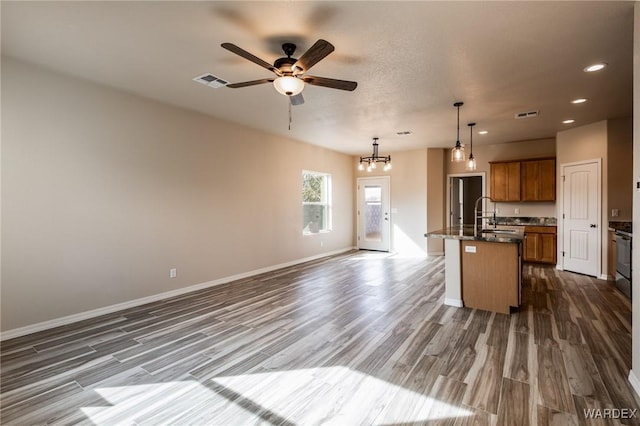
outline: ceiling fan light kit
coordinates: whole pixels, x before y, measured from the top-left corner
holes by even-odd
[[[391,161],[391,156],[380,156],[378,152],[378,142],[379,138],[375,137],[373,139],[373,152],[371,156],[365,157],[360,157],[360,161],[358,167],[359,170],[362,171],[366,169],[367,172],[371,172],[373,170],[377,168],[376,163],[384,163],[383,171],[387,171],[391,170],[392,166]]]
[[[297,95],[303,91],[304,87],[304,81],[296,77],[290,76],[283,76],[275,79],[273,83],[276,90],[281,94],[288,96],[293,96]]]
[[[465,103],[461,102],[455,102],[453,106],[457,108],[457,138],[455,146],[451,152],[451,162],[461,162],[465,161],[464,145],[463,147],[460,142],[459,131],[459,124],[460,114],[459,116],[460,107]]]

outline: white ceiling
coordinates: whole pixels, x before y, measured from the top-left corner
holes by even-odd
[[[381,2],[377,1],[193,2],[138,1],[134,2],[1,2],[2,54],[243,125],[352,154],[370,154],[371,137],[380,136],[380,153],[423,147],[451,147],[456,141],[456,100],[465,101],[460,113],[462,143],[469,143],[468,121],[477,121],[476,130],[488,129],[488,135],[474,135],[474,145],[553,137],[559,131],[570,127],[560,122],[573,117],[576,126],[632,114],[632,88],[633,2],[522,2]],[[274,76],[268,71],[220,47],[223,42],[232,43],[271,63],[283,55],[280,46],[284,41],[298,44],[297,58],[320,37],[334,44],[336,50],[313,68],[310,74],[359,82],[354,93],[308,85],[304,90],[305,104],[293,107],[293,125],[288,131],[288,99],[277,93],[270,84],[236,89],[212,89],[191,80],[208,71],[233,83]],[[582,71],[585,66],[601,60],[610,64],[604,71],[588,74]],[[540,110],[538,118],[514,120],[517,112]],[[585,96],[590,102],[572,106],[570,100]],[[412,136],[396,136],[396,131],[413,131]]]

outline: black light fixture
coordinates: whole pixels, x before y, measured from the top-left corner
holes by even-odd
[[[476,161],[473,155],[472,137],[473,133],[473,127],[477,124],[472,122],[473,123],[468,123],[468,125],[470,129],[470,154],[468,159],[466,163],[465,169],[471,171],[476,170],[477,166]]]
[[[457,109],[457,138],[455,147],[451,150],[451,162],[460,162],[465,161],[464,146],[462,146],[460,142],[459,131],[459,113],[460,107],[465,103],[461,102],[457,102],[453,104]]]
[[[380,162],[385,164],[383,170],[387,171],[391,169],[391,156],[379,156],[378,151],[378,144],[377,142],[379,138],[375,137],[373,139],[373,152],[371,156],[365,157],[360,157],[360,162],[358,168],[360,170],[365,170],[366,167],[367,172],[370,172],[376,168],[376,163]]]

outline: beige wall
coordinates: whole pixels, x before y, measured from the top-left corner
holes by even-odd
[[[427,224],[427,149],[392,153],[392,169],[386,173],[380,166],[371,172],[361,171],[357,169],[360,157],[353,157],[352,168],[356,172],[356,177],[390,176],[391,188],[391,250],[400,254],[413,255],[425,255],[427,241],[424,236]],[[380,140],[379,155],[389,155],[384,149],[384,141]]]
[[[427,231],[435,231],[446,227],[445,214],[446,210],[445,203],[445,162],[447,153],[445,149],[427,149]],[[427,241],[427,253],[430,255],[444,254],[444,240],[436,238],[429,238]]]
[[[3,58],[2,63],[2,331],[13,329],[179,289],[243,273],[351,247],[353,235],[352,157],[317,147],[232,125],[197,113],[187,111]],[[301,171],[305,169],[333,174],[333,232],[305,237],[301,235]],[[178,269],[178,278],[168,279],[169,267]]]
[[[607,125],[608,134],[607,138],[608,186],[607,190],[608,198],[608,205],[607,214],[608,220],[619,221],[632,221],[633,183],[633,130],[632,117],[618,119],[608,120]],[[612,209],[619,209],[619,217],[614,217],[610,214]]]
[[[556,147],[555,138],[516,142],[505,144],[479,145],[474,144],[473,153],[477,163],[477,170],[473,173],[486,172],[485,180],[486,194],[490,197],[490,169],[489,162],[493,161],[514,160],[545,157],[552,157],[556,155]],[[502,203],[497,206],[500,216],[529,217],[556,217],[556,203],[548,202]],[[467,173],[464,163],[454,163],[450,161],[446,161],[446,174],[458,174]],[[450,150],[446,150],[446,160],[450,158]],[[490,203],[487,208],[492,209]],[[519,209],[519,213],[515,213],[516,209]],[[469,150],[468,144],[465,149]]]
[[[601,221],[600,225],[601,233],[601,275],[607,272],[608,233],[607,208],[608,169],[607,162],[607,120],[558,132],[557,137],[557,182],[561,182],[562,165],[587,160],[601,160],[601,177],[602,181],[601,202]],[[558,258],[560,263],[563,244],[562,224],[559,220],[558,229]],[[561,185],[557,185],[557,199],[560,201]],[[560,207],[558,214],[562,214]]]

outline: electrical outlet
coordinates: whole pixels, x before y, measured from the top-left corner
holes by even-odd
[[[514,214],[520,214],[520,210],[519,208],[515,208],[514,210]]]
[[[169,272],[169,277],[172,278],[176,278],[177,276],[177,269],[175,268],[171,268]]]
[[[619,209],[612,209],[611,212],[611,217],[618,217],[619,215]]]

